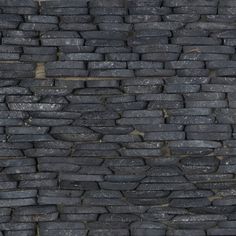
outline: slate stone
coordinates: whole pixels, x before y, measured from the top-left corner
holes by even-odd
[[[170,62],[166,62],[165,64],[165,68],[177,69],[194,68],[204,68],[204,63],[200,61],[172,61]],[[182,59],[186,59],[184,58],[180,58],[180,60]],[[183,55],[182,53],[181,57]]]
[[[196,14],[169,14],[171,15],[166,15],[163,17],[165,21],[171,21],[186,22],[194,22],[199,20],[199,16]]]
[[[91,127],[92,131],[93,129],[94,131],[105,135],[106,134],[127,134],[133,131],[133,128],[131,127],[126,127],[119,126],[115,127]]]
[[[219,45],[220,43],[221,42],[217,39],[215,39],[207,37],[185,37],[184,36],[180,37],[172,38],[171,42],[174,44],[181,45]]]
[[[63,106],[60,104],[55,104],[37,103],[9,103],[8,105],[10,109],[10,110],[23,111],[57,111],[61,110]]]
[[[84,40],[79,38],[42,38],[41,41],[42,45],[45,46],[62,46],[69,45],[82,46],[84,42]]]
[[[98,24],[99,29],[102,31],[104,30],[105,31],[122,31],[127,32],[131,31],[132,27],[132,25],[131,24],[119,23],[113,23],[109,22],[111,23],[102,23]]]
[[[136,142],[141,140],[139,136],[137,135],[138,136],[132,135],[112,135],[108,134],[110,135],[104,135],[103,137],[103,141],[112,142]]]
[[[199,115],[211,115],[212,111],[211,109],[207,108],[182,108],[184,109],[178,108],[180,109],[171,109],[167,110],[167,114],[170,115],[192,115],[190,116]]]
[[[7,223],[1,223],[0,225],[0,229],[6,231],[16,231],[20,230],[18,231],[30,230],[34,230],[35,225],[33,224],[35,223],[24,223],[11,222]]]
[[[108,46],[110,47],[102,46],[98,46],[95,50],[96,53],[127,53],[131,52],[131,49],[129,47],[121,46]]]
[[[191,13],[207,15],[208,14],[217,14],[217,7],[205,6],[186,6],[184,7],[177,7],[174,12],[175,13],[180,14],[184,13],[183,14],[187,13],[185,14]]]
[[[128,68],[131,69],[155,69],[153,68],[158,69],[156,68],[161,69],[163,68],[163,63],[159,62],[155,62],[143,61],[131,61],[129,62],[128,63]]]
[[[91,7],[90,10],[90,14],[93,15],[97,16],[98,15],[126,15],[127,9],[122,7],[123,8],[117,7]]]
[[[212,93],[206,92],[201,92],[199,93],[188,93],[184,94],[184,98],[188,101],[190,100],[190,101],[194,100],[195,101],[207,101],[224,100],[225,98],[225,94],[220,92],[210,92]]]
[[[141,58],[144,62],[145,60],[148,61],[162,61],[160,62],[169,61],[174,61],[178,59],[178,54],[176,53],[170,53],[166,52],[168,53],[146,53],[141,56]],[[175,75],[174,73],[171,75]],[[163,76],[165,76],[164,74]]]
[[[132,70],[122,69],[116,69],[112,70],[93,70],[90,72],[90,76],[93,77],[118,77],[116,78],[121,77],[119,78],[124,77],[134,77],[134,74]]]
[[[64,23],[60,23],[59,27],[61,27],[59,28],[63,30],[67,31],[65,30],[78,31],[87,31],[96,30],[96,25],[95,25],[91,23],[68,23],[70,24]]]
[[[200,91],[200,85],[186,85],[188,84],[184,85],[185,84],[181,85],[170,84],[165,86],[164,87],[164,91],[167,93],[195,93]]]
[[[155,141],[172,140],[180,140],[185,138],[185,136],[184,132],[151,132],[144,135],[144,140],[147,141]]]
[[[192,4],[191,5],[188,1],[182,0],[165,0],[164,2],[164,6],[173,7],[190,6],[217,6],[217,1],[209,1],[211,2],[206,1],[202,0],[204,1],[199,1],[195,2]]]
[[[41,14],[46,15],[52,15],[56,16],[65,15],[84,15],[88,14],[88,8],[86,7],[68,7],[64,8],[60,6],[54,8],[52,7],[48,8],[46,7],[42,7],[41,10]]]
[[[168,123],[179,124],[186,124],[184,125],[191,124],[210,124],[214,123],[214,117],[198,116],[170,116],[172,117],[168,118],[167,117]]]
[[[186,102],[186,107],[189,108],[187,107],[203,108],[222,108],[227,107],[227,101],[223,100],[219,100],[217,101],[192,101]]]
[[[153,101],[150,101],[148,107],[148,109],[152,110],[155,109],[153,110],[160,109],[164,109],[168,108],[172,109],[183,108],[184,106],[183,101],[174,101],[170,100],[172,101],[166,100],[157,100]]]
[[[141,94],[143,95],[138,95],[136,96],[137,100],[152,101],[158,100],[165,101],[181,101],[182,99],[181,95],[177,94]]]
[[[182,147],[195,148],[193,147],[210,148],[216,148],[221,146],[222,145],[218,142],[210,141],[192,140],[194,141],[188,140],[184,140],[182,141],[173,141],[169,142],[170,147],[180,148]]]
[[[153,125],[162,123],[164,122],[163,118],[153,118],[147,117],[149,118],[122,118],[117,120],[116,123],[120,125],[130,125],[135,124],[133,125],[142,124],[153,124]]]
[[[221,228],[210,228],[212,229],[208,229],[207,232],[208,235],[234,235],[235,233],[235,229]]]
[[[30,46],[39,46],[39,41],[38,39],[24,38],[15,38],[9,37],[6,37],[2,38],[2,44],[5,45],[17,45],[21,46],[19,45]]]
[[[127,229],[93,229],[89,231],[89,236],[107,235],[107,236],[111,235],[115,235],[118,234],[122,236],[128,236],[129,234],[129,233]]]
[[[131,94],[137,94],[154,93],[161,93],[162,89],[162,86],[160,85],[155,85],[141,86],[137,85],[139,86],[124,86],[123,88],[126,93]],[[146,72],[149,73],[149,71]],[[157,71],[156,71],[157,73],[159,72]]]
[[[105,16],[95,16],[94,21],[94,23],[98,24],[101,23],[123,23],[123,20],[121,16],[109,16],[103,15]]]
[[[77,61],[92,61],[90,60],[97,61],[101,61],[103,60],[103,56],[102,54],[94,53],[68,53],[70,54],[66,54],[61,56],[61,60],[66,60],[75,61],[79,60]]]
[[[218,53],[227,54],[233,54],[234,52],[234,51],[233,47],[220,45],[218,46],[184,46],[183,48],[183,52],[186,53],[192,52],[196,51],[200,53],[215,53],[220,54]],[[211,64],[211,62],[208,63]]]
[[[206,133],[211,132],[231,132],[231,127],[229,125],[219,124],[213,124],[211,125],[187,125],[185,129],[186,132],[202,132]]]
[[[210,71],[207,69],[180,69],[182,70],[178,70],[177,73],[178,76],[194,77],[197,76],[204,77],[209,76]]]
[[[58,28],[57,24],[45,23],[33,22],[35,23],[28,22],[26,23],[22,23],[19,25],[19,29],[24,31],[25,29],[25,31],[29,30],[36,31],[41,31],[43,32],[53,30],[57,30]]]
[[[164,7],[151,7],[144,5],[146,6],[138,7],[139,6],[135,7],[129,8],[130,15],[165,15],[170,13],[171,12],[170,8]]]

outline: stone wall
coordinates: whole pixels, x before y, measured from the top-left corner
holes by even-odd
[[[236,42],[236,0],[90,0],[63,0],[38,2],[29,0],[0,0],[0,28],[1,34],[0,57],[0,236],[164,236],[205,236],[236,235],[236,183],[235,179],[236,169],[236,76],[235,46]]]

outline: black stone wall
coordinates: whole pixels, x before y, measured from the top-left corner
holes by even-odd
[[[236,135],[236,66],[235,59],[236,31],[236,0],[126,0],[92,0],[88,2],[84,0],[33,1],[0,0],[0,28],[1,34],[0,57],[0,236],[172,236],[218,236],[236,235]],[[63,77],[83,77],[83,80],[68,80]],[[40,80],[34,77],[47,77]],[[98,78],[91,80],[87,76]]]

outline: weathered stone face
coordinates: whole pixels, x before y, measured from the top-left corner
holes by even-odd
[[[236,94],[236,58],[235,54],[236,38],[236,0],[48,0],[44,1],[24,0],[0,0],[0,211],[0,236],[62,236],[185,236],[236,235],[235,216],[236,193],[235,189],[236,157]]]

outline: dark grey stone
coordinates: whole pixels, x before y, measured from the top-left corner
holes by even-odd
[[[82,46],[84,42],[84,40],[79,38],[42,38],[41,41],[43,46],[64,46],[69,45]]]

